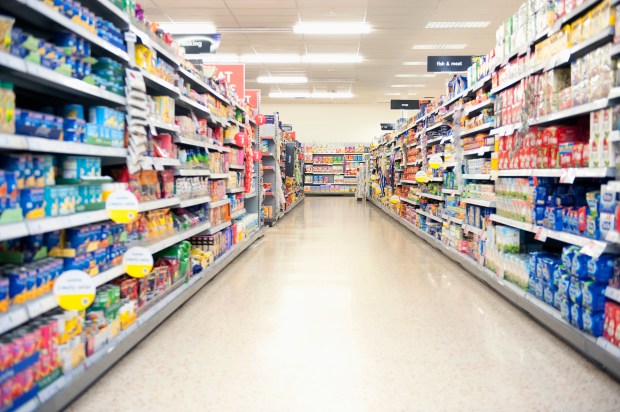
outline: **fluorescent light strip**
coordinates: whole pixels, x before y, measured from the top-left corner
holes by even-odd
[[[298,98],[303,99],[307,98],[322,99],[347,99],[355,97],[351,92],[270,92],[269,95],[270,98],[296,99]]]
[[[360,63],[364,60],[362,56],[355,54],[308,54],[303,56],[296,54],[247,54],[241,55],[202,54],[192,56],[201,59],[206,63],[236,63],[259,64],[298,64],[302,63],[309,64],[351,64]]]
[[[434,73],[425,73],[419,74],[396,74],[395,77],[400,78],[431,78],[436,76],[436,74]]]
[[[463,49],[467,47],[467,45],[465,44],[421,44],[419,45],[415,45],[411,48],[417,50],[454,50]]]
[[[213,34],[217,32],[217,30],[214,24],[209,22],[171,22],[169,23],[160,23],[159,25],[163,30],[168,32],[172,34]]]
[[[369,33],[372,29],[368,23],[362,22],[299,22],[294,26],[293,31],[298,34],[333,35],[360,34],[364,34]]]
[[[425,28],[428,29],[454,29],[461,28],[466,29],[485,28],[489,26],[491,22],[489,21],[454,21],[452,22],[428,22]]]
[[[303,84],[308,82],[307,77],[303,76],[260,76],[256,79],[259,84]]]
[[[423,66],[427,65],[427,62],[425,61],[412,61],[408,62],[403,62],[403,65],[408,66]]]
[[[420,84],[413,85],[411,84],[394,84],[396,85],[392,85],[389,87],[396,88],[403,88],[414,87],[419,88],[426,87],[426,85]]]

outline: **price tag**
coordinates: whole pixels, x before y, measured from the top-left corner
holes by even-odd
[[[109,213],[110,219],[117,223],[121,223],[123,224],[130,223],[138,217],[139,203],[134,194],[126,190],[121,190],[119,191],[115,191],[110,194],[106,200],[106,209]]]
[[[137,42],[137,37],[135,33],[131,32],[126,32],[125,35],[125,40],[128,42],[133,43]]]
[[[606,241],[613,243],[620,243],[620,233],[619,233],[615,231],[612,231],[608,233],[606,237]]]
[[[535,235],[535,239],[541,242],[545,242],[546,241],[548,237],[549,231],[548,229],[543,227],[539,227]]]
[[[603,253],[606,247],[607,246],[605,242],[596,241],[592,240],[581,249],[581,253],[592,257],[596,259],[600,257]]]
[[[560,183],[565,184],[573,184],[575,180],[576,176],[576,172],[575,169],[571,168],[569,169],[563,169],[560,176]]]
[[[123,265],[126,273],[135,278],[141,278],[148,275],[151,271],[154,263],[152,254],[145,248],[139,247],[132,247],[127,251],[123,257]]]
[[[491,171],[491,179],[492,181],[496,181],[498,179],[499,175],[499,171]]]
[[[69,270],[61,274],[55,282],[53,290],[54,295],[59,306],[66,310],[83,310],[89,307],[94,300],[96,292],[96,287],[93,278],[83,271],[77,270]]]
[[[487,154],[488,148],[486,147],[481,147],[478,152],[478,156],[484,156],[486,152]]]

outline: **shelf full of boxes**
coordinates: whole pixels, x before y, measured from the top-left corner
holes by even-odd
[[[285,201],[282,208],[285,215],[291,211],[304,200],[303,181],[303,169],[304,165],[303,158],[303,144],[297,140],[297,136],[291,125],[282,125],[286,130],[282,132],[282,138],[280,144],[280,155],[279,162]]]
[[[264,196],[263,209],[264,222],[269,225],[274,225],[284,214],[282,210],[282,200],[284,197],[283,186],[279,161],[281,155],[280,151],[282,138],[282,132],[279,114],[266,115],[266,121],[264,125],[260,126],[260,133],[263,171],[262,192]]]
[[[620,184],[616,180],[616,157],[620,104],[615,70],[619,47],[614,42],[616,6],[608,1],[586,1],[561,9],[546,9],[548,4],[526,3],[497,30],[497,44],[493,52],[476,61],[466,76],[454,76],[442,98],[422,103],[421,112],[371,150],[371,167],[374,173],[369,198],[380,208],[529,313],[572,346],[620,378],[620,352],[617,327],[620,316],[620,278],[618,272],[620,241],[618,216]],[[439,164],[444,177],[443,188],[429,191],[429,177],[440,174],[430,166],[428,133],[441,129],[438,118],[445,123],[454,122],[453,159],[431,159]],[[392,172],[393,147],[404,147],[408,155],[399,164],[402,176]]]
[[[0,80],[4,114],[0,125],[1,233],[0,270],[0,352],[15,347],[20,355],[2,363],[0,383],[11,395],[2,399],[2,409],[62,409],[262,234],[259,223],[259,204],[250,208],[247,203],[258,186],[258,172],[247,180],[247,146],[226,145],[256,112],[223,86],[204,75],[200,69],[184,59],[172,37],[147,20],[139,6],[123,9],[125,2],[88,1],[89,9],[76,2],[72,8],[73,18],[45,2],[8,0],[1,3]],[[72,268],[89,273],[97,286],[95,303],[84,312],[61,311],[51,290],[56,279]],[[128,224],[114,224],[105,208],[105,198],[119,191],[130,191],[139,199],[138,219]],[[154,270],[141,280],[127,276],[122,261],[126,249],[140,245],[154,255]],[[93,311],[105,312],[105,316],[93,316]],[[26,343],[40,338],[39,346]]]
[[[306,146],[304,152],[304,190],[307,195],[315,196],[320,195],[337,195],[354,196],[357,184],[357,177],[361,164],[367,162],[368,148],[361,144],[347,145],[329,145]]]

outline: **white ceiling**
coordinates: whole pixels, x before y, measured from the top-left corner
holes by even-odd
[[[501,22],[516,11],[525,0],[272,0],[142,0],[148,17],[158,22],[212,22],[222,34],[222,41],[218,53],[226,54],[271,53],[359,53],[365,60],[358,64],[250,64],[246,66],[247,88],[260,88],[255,80],[258,75],[306,75],[311,81],[306,85],[260,85],[265,100],[273,102],[283,101],[265,98],[270,91],[352,91],[355,95],[353,101],[357,103],[370,103],[385,102],[400,96],[389,96],[385,93],[398,93],[405,98],[411,93],[416,93],[414,98],[437,97],[443,93],[448,75],[442,74],[432,78],[396,78],[395,74],[424,73],[427,66],[403,66],[404,61],[425,61],[427,55],[476,55],[488,53],[495,45],[495,33]],[[309,22],[326,21],[367,22],[374,28],[370,34],[333,36],[317,35],[302,35],[281,31],[290,29],[299,21]],[[464,20],[491,21],[490,27],[482,29],[424,29],[428,21],[460,21]],[[465,50],[412,51],[413,44],[435,44],[440,43],[467,43]],[[280,31],[271,33],[228,32],[240,28],[270,28]],[[391,88],[392,84],[424,84],[426,87]]]

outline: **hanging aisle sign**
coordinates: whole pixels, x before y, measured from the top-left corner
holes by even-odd
[[[391,100],[391,110],[419,110],[420,106],[420,101],[418,100]]]
[[[473,59],[477,56],[427,56],[427,72],[466,72],[469,67],[473,65]]]
[[[395,130],[395,127],[393,123],[381,123],[381,130],[384,131],[391,131]]]
[[[221,78],[235,91],[236,95],[244,101],[246,96],[245,87],[245,64],[218,64],[204,63],[208,66],[216,67],[216,73],[214,77],[217,79]]]
[[[215,34],[203,34],[181,35],[177,34],[174,36],[179,46],[184,48],[187,55],[206,54],[214,53],[218,50],[221,39],[221,34],[217,33]]]

